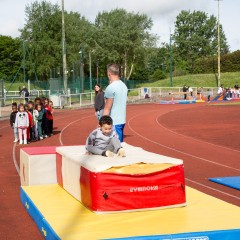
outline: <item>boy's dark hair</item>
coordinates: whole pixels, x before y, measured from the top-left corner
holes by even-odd
[[[17,106],[17,102],[13,102],[12,105],[13,106]]]
[[[107,115],[105,115],[101,117],[99,121],[99,125],[102,127],[104,124],[111,125],[113,124],[113,121],[111,117]]]

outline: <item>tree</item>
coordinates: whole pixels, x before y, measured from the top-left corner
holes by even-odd
[[[39,2],[35,1],[29,5],[27,5],[25,11],[26,19],[26,23],[23,29],[20,29],[21,35],[21,39],[24,43],[26,48],[26,52],[30,55],[32,60],[34,61],[35,68],[33,71],[30,67],[31,64],[28,60],[27,65],[30,77],[32,75],[34,70],[36,70],[40,78],[44,80],[48,79],[51,69],[57,66],[59,66],[59,62],[61,62],[61,14],[58,4],[53,5],[45,1]]]
[[[120,64],[123,68],[124,78],[129,79],[134,69],[134,66],[139,62],[141,62],[145,52],[146,47],[151,46],[155,44],[156,37],[150,34],[149,31],[152,26],[152,20],[144,14],[140,14],[130,13],[123,9],[116,9],[109,12],[103,12],[98,14],[95,20],[95,26],[97,29],[95,43],[98,52],[102,62],[106,64],[110,62],[116,62]]]
[[[188,67],[191,74],[194,70],[194,64],[197,59],[202,57],[213,56],[217,54],[217,41],[218,37],[217,26],[217,19],[212,14],[209,18],[206,13],[199,11],[195,11],[191,13],[190,11],[182,11],[177,17],[175,24],[175,31],[173,37],[177,53],[180,57],[184,61],[188,62]],[[225,54],[229,52],[229,49],[226,38],[221,25],[220,29],[221,41],[221,53]]]
[[[26,23],[23,29],[20,30],[21,34],[21,40],[25,42],[26,48],[33,61],[39,77],[43,80],[47,80],[52,75],[61,75],[62,71],[62,30],[61,11],[58,4],[51,4],[50,2],[44,1],[40,2],[36,1],[26,6],[25,10],[26,18]],[[79,52],[81,44],[87,42],[87,33],[91,26],[91,24],[83,17],[79,13],[73,12],[69,13],[65,12],[65,23],[67,50],[68,73],[70,73],[72,69],[72,65],[79,59]],[[33,75],[33,71],[30,67],[30,61],[27,63],[29,75]],[[50,74],[53,69],[54,74]]]
[[[18,39],[14,39],[8,36],[4,36],[0,35],[0,79],[12,80],[11,79],[17,72],[21,65],[21,58],[19,49],[20,45],[20,43]]]

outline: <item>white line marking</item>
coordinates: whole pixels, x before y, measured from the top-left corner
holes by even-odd
[[[71,122],[62,129],[59,137],[59,141],[62,146],[63,146],[62,135],[65,130],[71,125],[77,122],[88,118],[93,117],[93,115],[89,115],[91,116],[87,116],[79,119],[72,122]]]
[[[182,136],[190,139],[193,140],[203,143],[211,145],[216,147],[220,147],[224,149],[230,150],[231,151],[235,151],[239,153],[240,153],[240,151],[238,150],[227,147],[212,143],[203,141],[204,140],[197,139],[193,137],[182,134],[172,130],[164,126],[160,123],[159,124],[158,119],[160,115],[158,115],[156,119],[157,124],[164,129],[174,134]]]

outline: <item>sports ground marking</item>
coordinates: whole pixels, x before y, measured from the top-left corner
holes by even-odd
[[[176,132],[171,129],[164,126],[158,121],[158,119],[160,115],[159,115],[156,117],[156,121],[158,125],[159,125],[164,129],[169,131],[170,132],[183,137],[191,139],[195,141],[203,143],[214,146],[223,148],[227,150],[235,151],[239,153],[240,153],[240,151],[236,149],[234,149],[227,147],[212,143],[201,140],[190,136],[187,136],[183,134]],[[170,112],[169,110],[168,114]],[[162,114],[161,116],[163,116]]]

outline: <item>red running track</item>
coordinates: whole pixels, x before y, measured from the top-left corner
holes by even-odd
[[[125,141],[130,144],[141,147],[149,151],[177,158],[184,160],[186,183],[187,185],[206,193],[233,204],[240,206],[240,191],[219,185],[208,181],[208,177],[235,176],[240,175],[240,166],[239,162],[240,148],[240,142],[238,139],[240,135],[239,120],[239,116],[240,106],[210,106],[206,104],[184,105],[169,105],[148,104],[144,105],[129,105],[127,111],[127,118],[128,120],[125,131]],[[13,136],[12,131],[9,126],[9,120],[0,121],[0,146],[1,150],[0,161],[0,239],[43,239],[35,224],[31,219],[20,202],[19,191],[20,182],[17,170],[19,165],[19,148],[24,147],[17,144],[13,144]],[[84,144],[89,133],[98,125],[92,109],[84,109],[80,110],[56,110],[54,116],[55,136],[33,143],[27,146],[68,145],[75,145]]]

